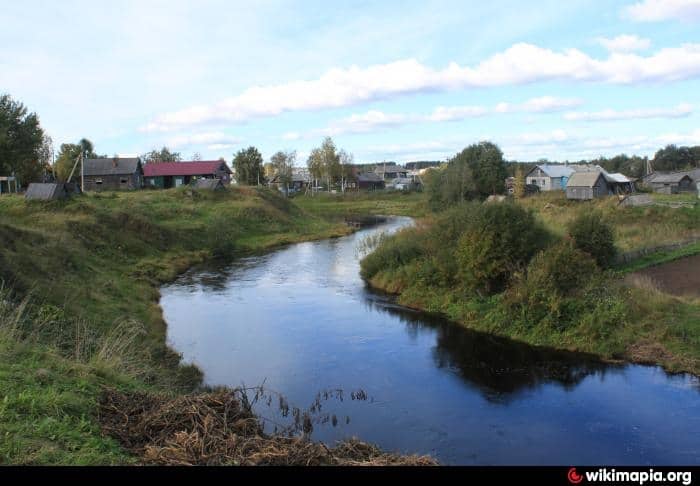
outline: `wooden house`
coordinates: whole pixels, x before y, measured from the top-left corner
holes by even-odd
[[[188,185],[192,182],[198,179],[220,179],[223,185],[230,185],[232,172],[225,161],[218,161],[196,161],[174,162],[148,163],[144,165],[144,169],[145,186],[151,188],[159,188],[164,189]]]
[[[141,162],[139,158],[124,158],[114,157],[112,158],[88,159],[84,161],[82,172],[79,176],[83,181],[84,186],[82,190],[87,191],[118,190],[131,190],[140,189],[143,184],[143,171]]]

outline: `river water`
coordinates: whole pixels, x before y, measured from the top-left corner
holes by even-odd
[[[311,438],[331,444],[340,439],[356,436],[390,451],[431,454],[446,464],[549,464],[572,465],[611,464],[698,464],[700,460],[700,381],[690,375],[668,375],[658,367],[602,364],[587,356],[543,349],[467,330],[437,317],[400,308],[389,298],[369,291],[359,276],[359,245],[367,235],[380,231],[393,231],[412,222],[407,218],[392,218],[386,223],[342,238],[297,244],[267,254],[245,258],[224,266],[195,268],[162,289],[161,305],[167,322],[169,344],[204,371],[206,384],[251,387],[262,384],[271,400],[259,399],[255,410],[268,419],[267,430],[291,424],[293,413],[286,414],[276,394],[281,394],[289,405],[308,412],[313,428]]]

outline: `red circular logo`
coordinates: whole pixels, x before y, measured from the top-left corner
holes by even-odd
[[[570,483],[574,484],[578,484],[582,482],[583,478],[583,476],[577,473],[576,469],[577,468],[574,467],[570,468],[568,472],[567,477]]]

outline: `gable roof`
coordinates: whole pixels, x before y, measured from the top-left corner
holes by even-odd
[[[384,179],[379,175],[375,173],[371,172],[366,172],[368,173],[362,173],[357,176],[358,181],[361,182],[384,182]]]
[[[567,187],[593,187],[597,182],[599,178],[604,177],[602,172],[584,171],[586,172],[574,172],[568,180]]]
[[[655,183],[679,183],[682,179],[687,178],[691,180],[693,179],[689,176],[687,172],[677,172],[673,173],[667,173],[665,174],[661,173],[657,174],[654,178],[649,181]]]
[[[527,175],[530,175],[534,170],[539,169],[546,174],[549,178],[569,177],[575,170],[571,166],[563,164],[541,164],[534,167]]]
[[[167,176],[183,176],[206,175],[213,175],[223,165],[227,173],[232,173],[228,166],[224,161],[186,161],[184,162],[172,162],[148,163],[144,165],[144,176],[148,177]]]
[[[130,175],[136,173],[140,166],[140,158],[116,158],[85,159],[84,164],[84,175],[89,176],[124,175]]]

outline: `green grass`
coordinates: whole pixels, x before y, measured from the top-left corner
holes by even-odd
[[[535,211],[537,215],[553,234],[563,237],[567,224],[576,216],[577,212],[595,210],[601,212],[614,228],[616,244],[620,251],[624,252],[660,246],[700,236],[700,200],[687,194],[673,195],[652,194],[652,200],[665,204],[643,207],[620,207],[616,197],[609,197],[588,201],[568,201],[562,191],[554,191],[541,193],[518,201],[520,204]],[[676,208],[664,205],[670,201],[685,203],[683,207]]]
[[[310,213],[321,217],[339,220],[348,217],[363,215],[390,215],[420,217],[426,215],[428,211],[426,195],[421,192],[349,192],[345,194],[333,194],[299,195],[292,200],[299,206]]]
[[[649,254],[634,260],[617,268],[622,273],[628,273],[637,271],[649,267],[662,264],[682,258],[695,255],[700,254],[700,241],[674,250],[668,251],[660,251]]]
[[[0,196],[0,278],[13,292],[14,300],[30,299],[25,313],[7,308],[7,294],[0,291],[0,463],[63,464],[113,464],[133,461],[111,440],[102,436],[95,418],[98,396],[104,386],[180,393],[193,390],[199,385],[201,374],[194,366],[181,366],[179,355],[165,346],[165,324],[159,304],[159,284],[171,280],[194,264],[212,258],[228,259],[298,241],[347,235],[347,226],[316,216],[271,190],[251,188],[234,188],[222,193],[192,193],[186,189],[94,194],[86,195],[66,201],[28,202],[19,196]],[[19,320],[11,316],[25,315]]]

